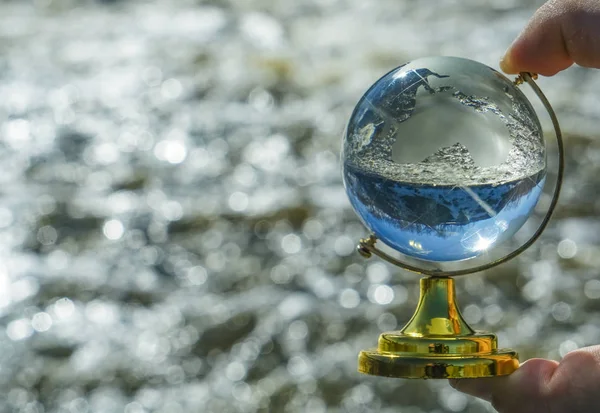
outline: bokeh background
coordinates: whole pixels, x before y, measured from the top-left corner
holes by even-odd
[[[379,76],[405,61],[428,55],[464,56],[496,67],[501,55],[541,1],[407,0],[171,0],[141,1],[13,0],[0,3],[0,412],[52,413],[237,412],[380,412],[425,413],[491,411],[488,405],[453,391],[445,381],[409,381],[375,378],[356,374],[357,351],[374,346],[379,332],[402,326],[416,305],[418,277],[400,271],[376,259],[364,260],[353,253],[356,241],[367,233],[349,207],[341,182],[339,150],[345,122],[358,98]],[[498,332],[502,346],[518,348],[523,359],[535,356],[559,359],[570,350],[600,342],[600,228],[598,194],[600,187],[600,143],[598,137],[600,73],[574,68],[540,83],[556,109],[567,136],[567,175],[557,215],[540,241],[523,256],[491,272],[457,280],[458,296],[466,318],[477,328]]]

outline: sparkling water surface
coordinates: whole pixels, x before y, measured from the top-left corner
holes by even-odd
[[[463,55],[493,66],[542,1],[440,0],[366,2],[362,0],[148,0],[39,0],[0,2],[0,309],[0,413],[491,413],[489,404],[455,391],[444,381],[389,380],[356,373],[358,351],[375,346],[379,333],[399,328],[410,319],[418,299],[419,276],[401,271],[378,259],[365,260],[355,254],[356,242],[366,234],[343,189],[339,161],[340,137],[355,105],[368,86],[400,63],[435,54]],[[559,359],[574,348],[600,343],[600,225],[597,195],[600,191],[599,80],[597,72],[575,67],[555,77],[538,81],[557,111],[567,139],[567,174],[557,213],[542,236],[525,254],[500,267],[455,281],[461,312],[473,328],[497,332],[500,344],[518,350],[522,360],[532,357]],[[458,142],[449,141],[415,154],[417,163]],[[470,142],[462,141],[476,163],[484,157]],[[433,124],[425,111],[414,127]],[[554,178],[549,167],[546,185]]]

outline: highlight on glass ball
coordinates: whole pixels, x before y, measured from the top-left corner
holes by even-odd
[[[534,110],[524,94],[507,78],[488,66],[466,59],[450,57],[430,57],[416,60],[392,70],[376,82],[359,101],[351,116],[345,134],[342,151],[344,184],[351,203],[365,225],[382,241],[399,252],[417,259],[440,262],[458,261],[476,257],[510,239],[526,222],[541,195],[546,175],[546,150],[540,123]]]

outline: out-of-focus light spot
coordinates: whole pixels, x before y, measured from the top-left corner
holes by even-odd
[[[560,257],[564,259],[568,259],[572,258],[576,256],[578,250],[577,245],[573,240],[569,239],[564,239],[559,242],[557,248],[557,252]]]
[[[503,312],[502,308],[495,304],[487,306],[484,310],[484,319],[486,323],[490,325],[494,325],[498,323],[502,320],[503,316]]]
[[[27,145],[30,140],[31,135],[30,132],[30,123],[23,119],[17,119],[6,122],[2,128],[2,132],[0,135],[7,144],[11,147],[15,149],[21,148],[25,145]]]
[[[123,235],[125,231],[124,224],[123,226],[122,222],[116,219],[112,219],[105,222],[103,226],[103,232],[106,238],[110,240],[116,240],[120,239]]]
[[[100,171],[93,172],[88,175],[86,185],[92,189],[96,191],[101,191],[109,188],[112,184],[112,175],[105,170],[98,170]]]
[[[306,412],[317,413],[325,413],[327,409],[327,406],[325,402],[320,398],[316,397],[311,397],[306,404],[306,408],[305,410]]]
[[[526,315],[519,319],[516,326],[519,336],[528,337],[533,337],[537,334],[539,327],[538,328],[539,323],[532,317]]]
[[[163,215],[167,220],[172,221],[177,221],[181,219],[183,215],[183,209],[182,205],[178,202],[173,200],[163,202],[160,209]]]
[[[227,365],[225,372],[226,377],[231,381],[240,381],[244,379],[247,373],[246,368],[242,363],[235,361]]]
[[[308,373],[310,369],[309,365],[305,359],[301,356],[294,356],[290,358],[287,366],[288,372],[293,376],[300,376],[304,375]]]
[[[0,208],[0,228],[5,228],[10,226],[13,222],[13,214],[11,210],[7,208],[1,207]]]
[[[534,279],[530,281],[523,287],[522,292],[523,296],[528,300],[532,302],[537,301],[549,293],[552,284],[545,282],[541,281],[538,279]]]
[[[38,332],[43,332],[47,331],[51,328],[52,324],[52,318],[48,313],[44,312],[37,312],[32,318],[31,323],[31,327]]]
[[[11,287],[12,302],[18,302],[22,300],[35,294],[39,289],[39,284],[37,280],[31,277],[27,277],[19,280],[13,283]]]
[[[185,372],[181,366],[177,365],[172,365],[174,366],[170,366],[167,370],[167,382],[172,385],[182,384],[185,379]]]
[[[360,304],[360,296],[356,290],[352,289],[344,289],[340,294],[339,298],[339,302],[342,307],[350,309],[355,308]]]
[[[588,299],[600,299],[600,280],[594,279],[587,281],[584,286],[584,293]]]
[[[466,277],[464,282],[464,286],[466,291],[473,295],[481,295],[485,290],[485,286],[484,282],[481,277]]]
[[[266,14],[253,12],[243,16],[241,23],[241,30],[245,37],[252,41],[255,45],[264,49],[275,49],[283,44],[283,37],[284,33],[283,29],[278,21],[272,17]]]
[[[305,295],[297,293],[299,294],[292,294],[287,297],[279,304],[278,309],[282,317],[290,320],[298,317],[311,311],[314,307],[315,303]]]
[[[310,219],[305,222],[303,228],[303,232],[305,236],[309,239],[313,240],[317,240],[321,238],[324,234],[324,230],[323,226],[320,221],[314,219]]]
[[[150,291],[155,288],[158,281],[156,275],[153,271],[147,270],[140,270],[135,278],[135,284],[140,290],[145,291]]]
[[[468,404],[468,398],[463,394],[455,391],[451,389],[446,390],[440,396],[440,401],[442,405],[452,412],[460,412],[464,411]]]
[[[58,249],[50,252],[47,256],[46,261],[50,269],[57,271],[64,270],[68,266],[70,258],[68,254],[65,251]]]
[[[379,284],[387,282],[390,278],[389,268],[384,264],[380,262],[375,262],[369,264],[366,270],[367,276],[370,282],[374,284]]]
[[[327,326],[326,332],[328,337],[333,340],[341,340],[344,336],[346,333],[346,328],[344,324],[336,322],[331,324]]]
[[[338,256],[348,256],[354,252],[355,248],[355,243],[353,239],[345,235],[343,235],[336,238],[334,245],[334,250]]]
[[[470,323],[474,324],[478,323],[482,320],[483,316],[483,312],[482,312],[480,307],[474,304],[469,304],[464,308],[463,312],[463,316],[467,322],[467,323],[472,324]]]
[[[253,393],[251,387],[247,383],[243,382],[238,382],[233,386],[232,391],[232,396],[237,400],[241,402],[245,402],[246,403],[252,400]]]
[[[408,291],[405,286],[399,285],[397,285],[393,288],[394,292],[394,298],[396,303],[398,304],[402,304],[406,302],[408,298]]]
[[[290,282],[293,276],[291,272],[287,266],[283,265],[275,265],[271,270],[271,277],[272,281],[278,284],[286,284]]]
[[[336,289],[333,283],[328,278],[324,277],[319,277],[314,284],[314,288],[313,290],[317,297],[323,299],[327,299],[335,293]]]
[[[86,317],[91,321],[100,324],[108,325],[113,324],[117,321],[118,314],[117,310],[113,304],[103,302],[95,300],[87,304],[85,310]]]
[[[383,313],[378,317],[377,321],[377,325],[381,332],[382,331],[388,331],[396,329],[397,325],[397,320],[395,316],[393,314],[389,313]]]
[[[182,142],[174,140],[162,140],[155,145],[154,152],[155,157],[161,161],[165,161],[172,164],[178,164],[184,161],[187,155],[187,149],[186,145]]]
[[[371,387],[365,384],[360,384],[353,388],[351,392],[351,396],[355,403],[365,405],[371,403],[374,397],[373,391]]]
[[[302,247],[302,243],[301,239],[298,235],[294,234],[287,234],[282,238],[281,243],[281,249],[288,254],[295,254],[301,251]]]
[[[162,353],[160,340],[156,333],[152,331],[144,331],[139,335],[136,348],[138,356],[144,360],[153,361],[160,357],[161,353]]]
[[[566,340],[561,343],[559,347],[559,353],[561,357],[563,357],[570,352],[577,350],[580,346],[575,342],[571,340]]]
[[[571,317],[572,313],[571,306],[564,302],[559,302],[554,304],[552,308],[552,315],[554,319],[560,322],[564,322],[568,321]]]
[[[73,315],[75,308],[74,303],[70,299],[65,297],[60,299],[55,302],[53,307],[53,311],[57,318],[62,320],[67,319]]]
[[[119,191],[112,194],[108,197],[108,204],[113,213],[117,214],[121,214],[133,210],[137,205],[137,198],[134,194],[129,191]]]
[[[52,196],[47,194],[44,194],[37,197],[36,202],[37,211],[42,215],[48,215],[52,213],[56,210],[57,203],[56,199]]]
[[[307,325],[304,321],[300,320],[296,320],[289,325],[288,331],[289,337],[294,340],[302,340],[306,338],[308,334],[309,330]]]
[[[142,405],[138,402],[133,402],[129,403],[125,406],[124,413],[145,413],[146,411]]]
[[[228,202],[229,206],[232,210],[237,212],[241,212],[245,211],[249,203],[249,199],[247,194],[239,191],[232,193],[229,197]]]
[[[216,271],[214,272],[222,271],[227,263],[227,258],[222,251],[212,251],[206,256],[205,263],[207,267],[211,270]]]
[[[317,390],[317,381],[313,378],[307,378],[303,380],[298,385],[298,389],[302,394],[309,395],[314,394]]]
[[[386,285],[372,285],[369,289],[368,293],[368,297],[371,302],[382,305],[386,305],[391,303],[394,298],[394,290],[390,287]]]
[[[69,125],[75,121],[75,112],[69,107],[65,108],[56,108],[54,115],[54,119],[57,125]]]
[[[9,84],[3,92],[3,104],[4,106],[10,114],[19,114],[26,112],[32,102],[35,98],[35,93],[30,83],[12,82],[14,83]]]
[[[207,272],[205,268],[201,266],[195,266],[187,270],[187,279],[191,285],[201,285],[205,283],[207,279]]]
[[[287,156],[290,149],[290,144],[289,139],[284,136],[279,134],[276,134],[262,141],[257,141],[253,142],[246,147],[244,151],[244,159],[258,168],[268,171],[273,171],[277,169]]]
[[[56,229],[51,226],[47,225],[42,227],[38,230],[37,237],[38,241],[43,245],[53,245],[57,241],[58,235]]]
[[[79,412],[83,413],[89,411],[89,406],[87,400],[81,397],[80,397],[73,400],[69,403],[70,405],[70,410],[74,412]],[[50,1],[52,0],[47,0]]]
[[[0,265],[0,308],[7,307],[11,302],[12,295],[11,292],[11,280],[9,275],[4,265]]]
[[[257,181],[257,174],[255,168],[250,165],[246,163],[242,163],[236,167],[234,171],[233,176],[236,181],[242,185],[246,187],[252,187]]]
[[[141,75],[142,79],[147,85],[152,87],[157,86],[161,84],[163,75],[161,69],[156,67],[150,66],[143,70]]]
[[[263,112],[267,112],[271,110],[274,104],[274,98],[269,92],[262,88],[254,88],[250,93],[248,99],[249,104],[254,107],[258,111]]]
[[[161,86],[161,92],[162,96],[166,99],[174,99],[178,98],[181,94],[183,90],[182,84],[178,79],[171,78],[164,81]]]
[[[28,319],[24,318],[12,321],[7,325],[6,332],[9,338],[14,341],[22,340],[32,335],[34,331]]]
[[[117,145],[109,142],[105,142],[96,146],[93,151],[93,160],[98,164],[103,165],[107,165],[112,164],[118,161],[120,157],[120,151]]]
[[[341,117],[335,113],[324,111],[326,113],[320,113],[315,120],[315,123],[319,131],[329,135],[337,133],[339,127],[341,123]]]

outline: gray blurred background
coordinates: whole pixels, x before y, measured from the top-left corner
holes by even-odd
[[[541,1],[363,0],[181,0],[137,1],[17,0],[0,2],[0,412],[52,413],[235,412],[381,412],[424,413],[492,411],[487,405],[453,391],[445,381],[410,381],[375,378],[356,374],[357,351],[375,345],[379,332],[401,327],[416,307],[418,277],[395,269],[375,258],[367,261],[354,254],[355,242],[367,233],[349,207],[341,182],[339,151],[344,125],[360,95],[382,74],[408,60],[429,55],[454,55],[474,59],[493,67]],[[540,83],[556,109],[567,136],[567,176],[559,209],[544,237],[523,256],[489,273],[458,279],[457,288],[464,315],[474,327],[498,332],[501,345],[517,348],[523,359],[536,356],[557,359],[576,348],[600,342],[600,224],[596,194],[600,186],[600,149],[598,137],[600,73],[574,68]]]

